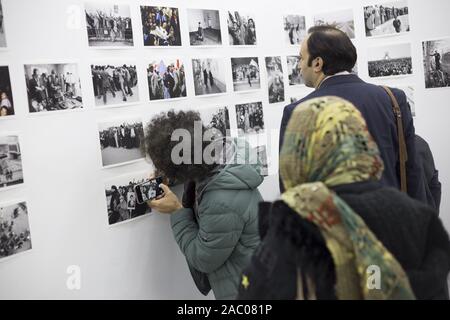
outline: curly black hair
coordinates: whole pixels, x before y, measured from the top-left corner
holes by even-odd
[[[156,170],[161,174],[170,180],[182,183],[191,180],[200,180],[208,176],[213,169],[218,165],[216,164],[206,164],[203,160],[198,164],[194,163],[194,125],[196,121],[201,121],[200,113],[193,111],[179,111],[169,110],[171,111],[161,113],[153,118],[149,124],[145,127],[145,137],[143,147],[144,151],[151,159]],[[177,129],[184,129],[190,132],[191,138],[191,159],[190,163],[175,164],[171,158],[172,150],[181,141],[171,141],[172,133]],[[202,152],[212,141],[202,141]],[[206,129],[202,123],[202,137]]]

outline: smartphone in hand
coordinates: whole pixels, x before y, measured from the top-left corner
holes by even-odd
[[[164,192],[159,186],[162,182],[163,184],[163,179],[162,177],[158,177],[146,181],[135,186],[134,189],[136,196],[137,201],[140,205],[141,204],[147,201],[155,199],[159,197],[164,194]]]

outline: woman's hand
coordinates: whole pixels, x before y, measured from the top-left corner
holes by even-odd
[[[184,207],[183,206],[175,194],[171,191],[169,187],[164,184],[160,184],[161,189],[163,189],[164,193],[163,197],[153,200],[147,201],[148,206],[157,211],[163,213],[170,214]]]

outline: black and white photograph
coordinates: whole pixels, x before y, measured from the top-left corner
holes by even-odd
[[[7,46],[6,39],[4,23],[4,13],[3,11],[2,0],[0,0],[0,48],[4,48]]]
[[[19,185],[24,183],[22,164],[21,147],[20,149],[19,139],[18,135],[0,135],[0,191],[6,189],[10,187]]]
[[[140,143],[144,136],[142,120],[138,118],[131,118],[131,119],[103,122],[98,124],[100,145],[101,149],[102,163],[104,167],[113,166],[136,161],[144,158],[144,156],[141,152],[140,147]]]
[[[259,61],[257,57],[237,57],[235,58],[231,58],[231,62],[233,82],[233,87],[235,92],[255,90],[260,89],[260,78]]]
[[[266,145],[260,145],[262,146],[258,146],[253,149],[256,153],[257,155],[258,161],[260,164],[261,165],[260,174],[265,177],[268,176],[268,163],[267,150]]]
[[[257,45],[256,28],[254,14],[244,12],[232,11],[228,11],[228,15],[227,22],[228,26],[229,44],[232,45]]]
[[[199,59],[192,59],[193,77],[194,81],[195,95],[197,96],[215,94],[226,93],[226,74],[223,60],[216,58],[201,58]]]
[[[121,63],[114,62],[114,63],[91,64],[91,72],[96,106],[110,106],[123,105],[129,103],[135,103],[139,101],[139,90],[136,66],[134,63],[125,62]]]
[[[318,14],[314,15],[314,26],[323,25],[327,25],[332,26],[339,29],[347,34],[349,38],[354,39],[355,37],[355,32],[353,11],[351,9],[343,10],[337,11]]]
[[[375,47],[369,48],[368,53],[368,66],[369,76],[372,78],[380,77],[401,76],[409,75],[413,73],[412,67],[411,46],[408,42],[403,44],[399,44],[387,46]]]
[[[15,114],[13,98],[11,84],[9,70],[8,66],[0,66],[0,119],[4,119]]]
[[[307,33],[305,20],[305,16],[299,15],[285,15],[283,18],[284,25],[285,39],[286,44],[291,45],[300,45],[302,40],[306,37]]]
[[[62,63],[58,64],[30,64],[24,66],[25,76],[27,88],[29,112],[36,113],[50,111],[58,111],[78,109],[83,108],[81,85],[77,64],[73,63]]]
[[[156,47],[175,46],[182,46],[181,36],[179,14],[178,8],[153,6],[142,6],[140,7],[143,32],[143,36],[144,46]]]
[[[2,204],[0,206],[0,260],[7,257],[30,250],[32,247],[31,236],[29,222],[28,211],[26,202],[16,202],[18,203]]]
[[[392,1],[374,5],[364,6],[364,18],[366,35],[367,37],[380,36],[394,35],[411,31],[410,30],[409,15],[409,8],[407,0],[403,0],[399,1]]]
[[[191,46],[217,46],[222,44],[221,31],[219,10],[195,9],[187,9],[189,31],[190,43]]]
[[[133,35],[131,14],[129,5],[123,4],[111,4],[103,2],[87,2],[85,5],[86,22],[89,46],[94,47],[129,47],[133,46]]]
[[[415,116],[416,116],[415,100],[414,95],[415,90],[413,86],[409,85],[406,85],[402,86],[397,86],[397,88],[403,90],[405,93],[407,100],[408,103],[410,107],[412,115]]]
[[[300,57],[297,55],[290,55],[292,56],[287,56],[287,64],[288,74],[289,84],[290,86],[299,85],[303,85],[304,81],[301,75],[299,65]]]
[[[203,124],[205,128],[210,129],[217,129],[217,136],[221,136],[223,137],[230,136],[230,124],[229,111],[227,107],[210,107],[208,108],[203,108],[198,110]]]
[[[238,131],[238,136],[253,134],[260,134],[264,132],[264,128],[263,107],[262,102],[252,102],[254,103],[236,104],[236,116]]]
[[[155,60],[150,63],[147,68],[147,74],[149,95],[151,101],[158,100],[163,100],[186,97],[187,93],[186,88],[186,76],[184,63],[179,59],[175,59],[163,58],[165,59]]]
[[[139,173],[122,176],[120,176],[105,182],[105,192],[108,215],[108,223],[111,225],[129,220],[151,213],[151,208],[146,203],[138,204],[136,195],[134,189],[135,186],[148,180],[148,173]]]
[[[423,52],[423,59],[425,78],[425,88],[433,88],[450,87],[450,38],[443,38],[436,40],[422,42]]]
[[[283,73],[281,60],[281,56],[273,56],[271,57],[265,57],[265,61],[267,74],[268,90],[269,103],[274,103],[283,102],[285,99],[285,93]]]

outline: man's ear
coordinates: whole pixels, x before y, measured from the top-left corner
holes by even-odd
[[[323,60],[321,57],[318,57],[313,60],[312,64],[314,71],[318,73],[321,72],[322,72],[323,68],[324,61]]]

